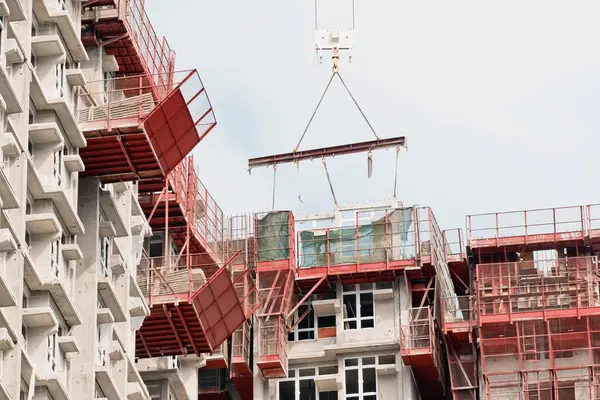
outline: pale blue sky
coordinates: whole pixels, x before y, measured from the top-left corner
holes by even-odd
[[[407,204],[431,205],[442,228],[463,227],[466,213],[593,203],[600,200],[595,161],[600,143],[600,2],[594,0],[485,2],[472,0],[426,1],[356,0],[357,43],[352,64],[342,63],[341,73],[381,137],[406,135],[409,149],[401,153],[398,195]],[[313,0],[179,0],[171,3],[147,0],[148,13],[158,34],[165,35],[177,53],[177,69],[198,68],[215,109],[218,125],[194,152],[202,179],[226,213],[268,210],[271,205],[272,169],[256,169],[250,177],[246,171],[248,157],[292,151],[329,77],[330,67],[328,59],[318,68],[314,68]],[[373,179],[367,179],[366,154],[333,159],[328,164],[340,204],[382,199],[392,196],[394,150],[375,153]],[[372,139],[369,130],[340,86],[335,84],[306,136],[304,148]],[[301,164],[299,176],[293,165],[279,167],[276,208],[298,210],[298,191],[306,204],[300,211],[319,212],[333,207],[321,161]]]

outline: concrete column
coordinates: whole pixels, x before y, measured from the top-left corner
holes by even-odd
[[[96,313],[98,297],[97,280],[98,261],[100,252],[99,245],[99,183],[97,178],[80,179],[79,190],[79,196],[78,213],[85,228],[85,234],[77,236],[77,241],[83,253],[83,260],[78,262],[76,273],[76,295],[80,309],[85,311],[82,324],[73,328],[73,334],[76,338],[80,346],[80,353],[73,358],[72,366],[73,374],[73,398],[82,399],[89,399],[94,398],[95,382],[95,364],[97,333],[97,324]]]

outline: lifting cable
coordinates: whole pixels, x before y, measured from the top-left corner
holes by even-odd
[[[272,209],[274,212],[275,208],[275,201],[276,183],[276,174],[277,166],[275,165],[273,165],[273,178],[272,197]]]
[[[337,58],[334,58],[334,63],[333,72],[308,122],[293,152],[297,152],[308,130],[311,125],[314,118],[324,98],[327,93],[334,78],[337,76],[351,98],[353,102],[358,109],[369,128],[373,134],[376,140],[380,139],[376,133],[373,127],[360,106],[341,76],[338,69]]]
[[[399,158],[400,146],[399,145],[396,149],[395,169],[394,179],[393,198],[395,200],[397,196],[397,187],[398,167],[398,162]]]
[[[338,204],[332,184],[328,170],[325,158],[323,158],[322,161],[325,171],[328,182],[333,199],[334,203],[337,209]]]

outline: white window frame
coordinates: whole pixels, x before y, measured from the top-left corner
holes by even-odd
[[[60,239],[56,239],[51,242],[50,257],[50,267],[51,273],[54,277],[58,278],[60,274],[59,262],[60,258],[59,256],[60,252]]]
[[[373,398],[378,399],[378,378],[376,370],[378,358],[378,356],[374,355],[373,356],[357,357],[348,357],[344,359],[344,369],[343,373],[344,381],[344,399],[349,400],[363,400],[367,396],[376,396]],[[351,394],[347,393],[348,387],[346,380],[346,370],[358,370],[358,393],[353,393]],[[363,392],[363,371],[366,369],[373,369],[375,378],[375,390],[372,392]],[[346,360],[358,360],[358,365],[354,366],[346,366]],[[364,364],[363,360],[372,358],[374,360],[372,364]]]
[[[341,305],[343,312],[343,330],[351,330],[374,329],[376,328],[376,308],[374,299],[375,283],[369,284],[356,284],[354,290],[349,290],[342,286],[341,301]],[[360,294],[371,294],[373,298],[373,316],[362,317],[360,303]],[[346,315],[344,304],[344,295],[355,295],[355,313],[356,317],[347,317]],[[373,327],[367,327],[363,328],[362,325],[363,321],[367,321],[372,319],[373,323]],[[356,322],[356,328],[346,327],[349,322]],[[370,285],[372,286],[368,289],[360,287],[364,285]]]
[[[296,325],[290,333],[294,337],[291,339],[288,338],[289,341],[305,341],[316,340],[318,335],[317,334],[317,318],[316,314],[313,308],[312,312],[313,320],[313,324],[312,328],[300,328],[300,323]],[[295,310],[293,319],[294,323],[299,319],[305,311],[305,307],[309,307],[312,308],[312,305],[301,305]],[[313,338],[299,339],[300,333],[313,331]],[[305,320],[309,318],[310,312],[305,318]],[[302,309],[302,312],[299,310]]]
[[[61,62],[63,63],[57,63],[55,67],[55,86],[60,96],[58,97],[63,97],[64,93],[65,70],[65,62]]]
[[[107,237],[102,237],[100,241],[100,258],[99,260],[101,277],[102,276],[106,278],[109,278],[110,274],[109,273],[109,262],[111,246],[111,238]]]
[[[47,360],[50,366],[51,370],[55,372],[57,367],[56,356],[58,344],[57,338],[59,334],[55,332],[47,337]]]
[[[320,374],[318,369],[325,367],[334,367],[338,368],[338,364],[326,364],[313,367],[299,368],[290,369],[288,372],[288,378],[281,379],[277,380],[276,387],[276,398],[280,400],[300,400],[300,381],[305,380],[313,380],[313,384],[315,378],[321,376],[327,376],[333,374]],[[282,399],[279,395],[279,384],[282,382],[294,382],[294,391],[295,395],[294,399]],[[300,376],[300,370],[305,370],[308,369],[314,369],[314,373],[312,375]],[[319,398],[319,392],[315,383],[315,399]],[[338,391],[338,398],[343,394]]]
[[[53,154],[53,174],[54,178],[59,186],[61,186],[62,180],[62,174],[63,154],[63,150],[62,148],[58,150],[56,150]]]

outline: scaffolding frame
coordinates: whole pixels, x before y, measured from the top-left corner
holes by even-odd
[[[487,399],[595,399],[600,397],[598,374],[599,347],[596,340],[600,335],[600,304],[598,259],[593,253],[597,235],[597,205],[589,205],[486,214],[467,217],[467,231],[468,243],[477,261],[473,285],[476,307],[475,331],[479,337],[483,394]],[[544,259],[540,254],[546,255],[551,249],[556,256]],[[487,218],[487,224],[478,223]]]

